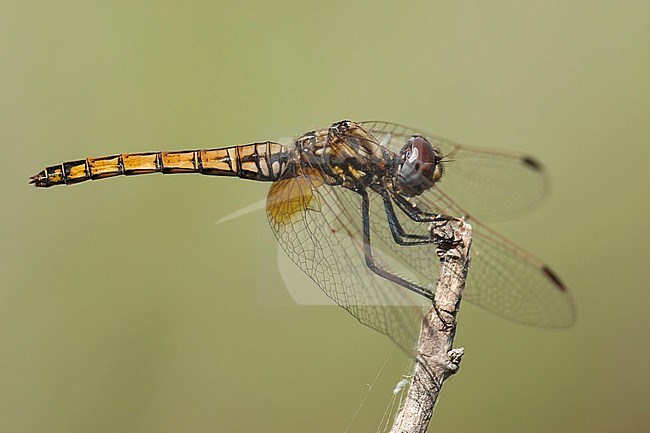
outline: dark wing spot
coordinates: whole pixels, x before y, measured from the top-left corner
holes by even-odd
[[[543,171],[543,167],[541,163],[541,162],[530,156],[524,156],[520,159],[524,164],[525,165],[532,169],[536,171]]]
[[[565,286],[556,274],[549,268],[545,266],[541,269],[547,277],[557,286],[560,291],[566,292],[567,290],[566,286]]]

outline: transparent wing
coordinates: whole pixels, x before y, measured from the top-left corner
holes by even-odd
[[[423,307],[427,300],[414,295],[406,289],[374,274],[367,268],[364,257],[361,224],[361,198],[356,193],[340,187],[327,186],[316,171],[307,172],[303,171],[293,177],[278,181],[272,185],[267,198],[267,215],[273,231],[283,249],[293,262],[318,284],[324,293],[364,324],[387,335],[407,353],[412,353],[419,331]],[[401,257],[379,242],[382,238],[373,234],[370,235],[379,241],[374,247],[376,257],[384,268],[404,268]],[[382,210],[373,208],[373,219]],[[376,224],[372,230],[381,230],[381,224]],[[434,254],[430,260],[434,266],[437,261]]]
[[[408,138],[416,134],[424,136],[443,153],[445,171],[437,188],[442,190],[478,218],[484,220],[501,220],[519,215],[531,209],[543,199],[548,189],[548,181],[541,163],[529,156],[522,153],[464,145],[436,135],[399,125],[386,122],[369,121],[361,122],[375,137],[377,141],[393,152],[399,153]]]
[[[472,216],[468,216],[465,220],[473,225],[472,257],[464,298],[495,313],[513,320],[535,326],[550,328],[567,328],[575,322],[575,309],[573,300],[567,289],[554,272],[541,260],[482,223]],[[409,200],[419,208],[447,215],[466,215],[467,213],[441,191],[433,188],[420,195]],[[405,251],[405,259],[422,272],[428,271],[423,259],[417,259],[418,249]],[[404,213],[398,213],[398,217],[404,226],[416,230],[419,223],[413,223]]]
[[[567,289],[554,272],[539,259],[525,251],[477,220],[470,218],[473,230],[472,256],[465,295],[466,299],[502,316],[530,325],[549,328],[569,328],[575,321],[575,309],[573,300]]]
[[[333,300],[348,311],[362,323],[387,335],[410,354],[416,340],[426,299],[416,297],[404,288],[373,274],[365,264],[361,231],[360,197],[347,189],[324,185],[314,174],[281,181],[273,185],[268,197],[267,210],[272,228],[285,252]],[[472,261],[464,296],[467,300],[506,318],[535,326],[550,328],[563,328],[571,326],[575,319],[574,303],[567,290],[550,268],[537,258],[514,244],[478,221],[470,217],[469,221],[473,227]],[[434,245],[402,246],[395,243],[388,227],[383,202],[379,194],[369,191],[371,206],[371,239],[375,256],[382,268],[433,291],[439,268]],[[447,197],[436,192],[419,198],[418,206],[460,214],[464,212]],[[407,234],[428,235],[428,224],[415,222],[397,209],[398,220]]]

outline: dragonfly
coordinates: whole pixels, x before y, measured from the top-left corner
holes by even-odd
[[[533,157],[518,152],[466,145],[432,134],[389,122],[343,120],[328,127],[304,133],[291,145],[269,141],[211,149],[130,153],[71,161],[47,167],[29,179],[31,184],[43,188],[123,175],[193,173],[215,176],[229,176],[271,183],[266,202],[266,212],[272,231],[286,254],[331,299],[365,325],[386,335],[407,352],[413,351],[425,307],[433,300],[437,270],[436,249],[440,240],[432,235],[431,223],[463,219],[473,226],[472,258],[464,298],[497,314],[518,322],[545,328],[569,328],[575,320],[574,301],[565,284],[542,260],[482,223],[481,219],[497,220],[517,215],[535,206],[547,193],[547,178],[542,164]]]

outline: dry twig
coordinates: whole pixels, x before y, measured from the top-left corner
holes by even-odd
[[[405,433],[426,432],[438,395],[444,381],[458,370],[461,359],[464,352],[463,348],[451,349],[456,329],[456,316],[458,312],[469,265],[469,251],[471,244],[471,226],[461,221],[457,226],[448,221],[433,225],[431,229],[433,236],[448,241],[439,243],[437,252],[440,259],[440,267],[434,301],[431,307],[423,319],[420,337],[418,344],[415,369],[410,387],[403,406],[395,419],[391,433]]]

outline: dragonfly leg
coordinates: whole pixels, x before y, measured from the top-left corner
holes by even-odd
[[[370,206],[368,194],[364,189],[359,192],[362,197],[362,224],[364,248],[364,253],[366,264],[371,271],[380,276],[417,294],[433,300],[434,296],[433,292],[389,272],[379,267],[375,262],[373,257],[370,236],[370,223],[369,210]]]
[[[395,238],[396,242],[401,245],[417,245],[427,243],[431,243],[435,244],[439,247],[449,248],[453,246],[456,241],[453,236],[453,232],[447,224],[450,221],[459,221],[459,219],[450,216],[423,211],[401,196],[398,195],[393,198],[401,210],[405,213],[413,220],[417,222],[430,223],[429,230],[430,236],[419,236],[428,239],[428,242],[415,242],[402,244]],[[389,215],[389,225],[391,225],[390,214],[391,209],[395,220],[398,221],[391,204],[389,211],[385,200],[391,200],[382,194],[384,198],[387,215]],[[416,236],[407,234],[407,236]]]
[[[408,217],[417,222],[440,222],[452,220],[457,219],[450,216],[434,213],[424,211],[420,209],[413,203],[409,201],[401,195],[397,194],[394,197],[394,201],[403,212],[407,214]]]
[[[406,246],[413,245],[433,244],[433,238],[430,236],[406,233],[399,222],[392,203],[386,191],[382,189],[380,193],[382,197],[390,230],[394,240],[397,244]]]

